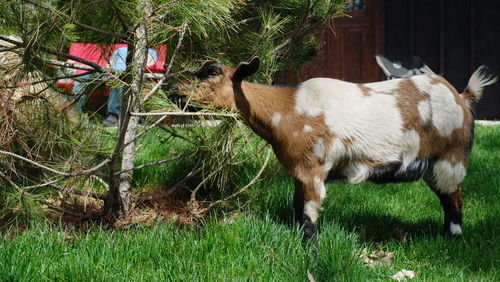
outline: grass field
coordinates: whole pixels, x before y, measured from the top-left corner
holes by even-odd
[[[231,204],[236,206],[261,189],[267,188],[255,201],[236,212],[220,208],[198,225],[178,227],[177,223],[160,220],[152,224],[135,224],[113,229],[95,227],[73,231],[59,225],[37,224],[21,233],[15,229],[5,230],[0,240],[0,280],[147,280],[218,281],[249,280],[306,281],[308,270],[317,281],[347,281],[390,280],[390,276],[402,269],[413,270],[416,274],[415,281],[499,281],[500,275],[500,127],[477,127],[474,147],[471,155],[468,175],[464,183],[464,238],[457,241],[443,239],[441,235],[443,215],[438,199],[422,182],[386,185],[337,183],[327,185],[327,197],[320,223],[319,252],[315,258],[302,246],[300,228],[293,222],[291,205],[293,182],[280,170],[275,178],[258,184]],[[187,162],[145,169],[135,174],[137,186],[161,187],[166,181],[191,164]],[[391,263],[373,267],[364,266],[359,255],[366,247],[368,254],[376,250],[395,252]],[[236,184],[243,185],[251,179],[264,160],[262,155],[242,165],[241,173],[233,174]],[[138,157],[138,163],[164,152],[162,146],[149,146],[155,149],[148,149]],[[278,167],[275,161],[271,167]]]

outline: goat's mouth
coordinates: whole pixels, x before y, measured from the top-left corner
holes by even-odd
[[[165,92],[168,92],[167,97],[170,101],[178,106],[182,106],[186,104],[187,102],[187,95],[182,94],[180,90],[180,85],[177,83],[173,85]]]

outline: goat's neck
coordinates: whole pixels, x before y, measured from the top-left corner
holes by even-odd
[[[236,84],[234,89],[236,106],[250,126],[254,131],[269,142],[270,142],[271,136],[273,129],[273,116],[279,113],[293,109],[295,99],[294,95],[296,88],[270,86],[268,85],[243,82],[240,85]]]

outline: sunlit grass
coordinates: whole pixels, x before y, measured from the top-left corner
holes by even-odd
[[[150,226],[138,224],[119,229],[103,230],[97,226],[85,231],[69,231],[65,228],[42,225],[17,234],[15,229],[5,231],[0,241],[0,280],[178,280],[189,281],[252,280],[305,281],[308,270],[319,281],[346,281],[389,280],[391,275],[402,269],[415,270],[417,280],[446,281],[494,281],[500,279],[500,222],[499,201],[500,127],[477,127],[475,143],[470,159],[468,176],[463,184],[464,194],[464,240],[448,240],[441,237],[443,216],[438,199],[422,182],[385,185],[364,184],[352,185],[341,183],[327,185],[327,197],[320,222],[319,253],[315,258],[302,246],[300,228],[293,222],[292,205],[293,182],[281,169],[272,180],[259,183],[241,197],[213,213],[199,225],[182,228],[173,223],[158,220]],[[188,160],[166,165],[162,172],[155,172],[159,168],[149,168],[136,173],[135,188],[146,183],[157,188],[166,183],[171,175],[180,174],[191,165]],[[392,264],[372,268],[364,266],[358,255],[365,248],[370,252],[379,249],[395,253]],[[264,156],[258,156],[242,164],[232,177],[233,186],[245,185],[262,165]],[[164,148],[144,149],[138,159],[139,163],[153,160],[166,152]],[[256,200],[235,213],[229,212],[262,189],[266,189]],[[278,166],[274,160],[266,173],[272,174]],[[144,140],[156,143],[154,134]],[[248,145],[251,152],[257,150],[258,145]]]

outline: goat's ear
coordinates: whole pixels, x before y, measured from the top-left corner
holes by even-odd
[[[239,63],[233,75],[233,81],[240,81],[253,74],[258,71],[258,70],[260,66],[260,61],[259,57],[253,57],[250,62],[243,62]]]

